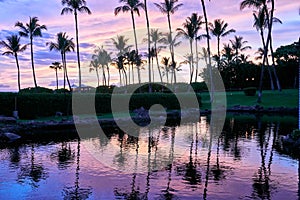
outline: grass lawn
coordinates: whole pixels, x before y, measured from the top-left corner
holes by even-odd
[[[260,105],[267,108],[268,107],[279,107],[283,106],[289,108],[294,108],[298,106],[298,89],[286,89],[282,91],[283,92],[267,90],[263,91],[262,102],[263,103],[258,104],[257,101],[257,92],[255,96],[245,96],[244,92],[243,91],[235,92],[228,92],[226,93],[227,99],[227,107],[232,107],[236,105],[247,106],[251,106]],[[210,109],[210,102],[209,93],[202,93],[201,95],[202,101],[202,105],[201,109]]]

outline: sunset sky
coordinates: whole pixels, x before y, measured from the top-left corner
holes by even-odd
[[[0,0],[0,40],[5,40],[6,37],[13,33],[17,33],[18,29],[13,26],[18,21],[26,23],[29,21],[29,16],[35,16],[39,18],[41,24],[45,24],[49,30],[43,32],[43,38],[34,38],[34,52],[37,82],[39,86],[47,87],[51,87],[55,86],[55,74],[53,70],[49,69],[49,65],[55,61],[60,61],[60,54],[57,52],[50,52],[45,42],[55,41],[56,34],[59,32],[65,32],[75,40],[74,21],[74,15],[70,14],[61,16],[60,14],[63,7],[60,0],[51,0],[47,1],[37,0]],[[104,0],[87,0],[87,5],[92,12],[92,15],[84,14],[79,14],[79,30],[82,66],[82,76],[83,84],[87,85],[96,86],[97,82],[96,77],[94,72],[89,73],[89,65],[93,51],[96,46],[104,46],[108,51],[113,51],[110,39],[123,34],[132,39],[128,43],[133,45],[132,28],[130,13],[121,13],[117,16],[114,16],[114,8],[120,5],[119,0],[102,1]],[[237,32],[222,39],[221,43],[228,43],[235,35],[242,36],[247,40],[252,49],[245,53],[250,55],[250,59],[254,58],[254,52],[261,46],[259,36],[253,25],[252,9],[246,9],[240,12],[239,5],[242,0],[213,0],[210,2],[206,0],[209,21],[219,18],[223,19],[229,24],[229,28],[234,28]],[[280,46],[292,43],[298,40],[300,33],[300,17],[299,13],[300,5],[299,1],[293,0],[276,0],[276,7],[275,16],[282,20],[283,24],[274,24],[274,45],[275,49]],[[17,87],[17,73],[15,61],[13,57],[0,55],[0,91],[16,91]],[[179,2],[184,4],[175,14],[171,16],[172,26],[174,30],[182,25],[186,17],[190,16],[194,11],[202,15],[202,9],[200,4],[200,0],[180,0]],[[21,88],[32,87],[33,83],[30,60],[30,47],[18,56],[21,70]],[[151,28],[158,28],[163,32],[167,30],[167,20],[166,16],[160,13],[153,3],[162,1],[148,0],[150,23]],[[141,41],[146,37],[145,30],[145,19],[144,12],[141,10],[141,16],[136,18],[136,23],[138,34],[138,39],[140,51],[145,51],[146,43]],[[77,84],[77,76],[76,53],[68,53],[67,58],[68,66],[71,82]],[[184,43],[183,45],[175,50],[179,58],[190,52]],[[118,84],[118,74],[116,70],[112,70],[112,82]],[[215,37],[212,40],[212,52],[216,52],[216,48]],[[180,76],[184,77],[188,73],[188,69],[184,68]],[[22,38],[21,42],[24,44],[30,41],[26,38]],[[204,47],[205,43],[203,40],[199,46]],[[62,80],[62,72],[59,72],[59,79]],[[0,48],[0,53],[3,53],[4,49]],[[145,76],[143,80],[147,80]]]

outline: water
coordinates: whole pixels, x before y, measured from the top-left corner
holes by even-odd
[[[250,115],[232,116],[227,117],[223,133],[219,135],[210,133],[208,118],[203,117],[197,122],[193,122],[175,127],[156,128],[150,129],[146,127],[139,129],[140,135],[139,140],[112,128],[108,134],[109,141],[101,141],[100,137],[67,140],[42,142],[30,142],[5,148],[0,150],[0,199],[160,199],[284,199],[298,199],[299,190],[299,161],[286,153],[281,147],[280,139],[281,135],[285,135],[298,126],[296,117],[257,117]],[[116,148],[107,148],[112,145]]]

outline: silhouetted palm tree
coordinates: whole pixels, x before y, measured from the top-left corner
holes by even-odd
[[[112,40],[113,44],[118,51],[117,56],[119,56],[123,55],[128,52],[129,52],[132,47],[132,45],[127,45],[127,43],[129,39],[124,36],[125,35],[117,35],[117,38],[116,39],[112,38]]]
[[[34,83],[35,87],[37,87],[36,77],[35,72],[34,64],[33,51],[33,38],[36,37],[42,37],[42,30],[47,30],[46,26],[38,24],[38,20],[39,21],[37,17],[30,17],[29,23],[26,23],[25,25],[21,22],[16,22],[15,26],[20,28],[19,35],[22,37],[29,37],[30,41],[31,53],[31,60],[32,68]]]
[[[162,78],[162,74],[160,68],[158,56],[158,52],[159,52],[161,47],[158,47],[157,44],[161,42],[163,34],[161,31],[160,33],[158,29],[151,29],[150,38],[150,42],[153,43],[155,54],[156,62],[158,70],[160,77],[160,81],[163,82]]]
[[[235,60],[236,64],[238,63],[239,59],[239,53],[248,49],[251,49],[251,46],[244,46],[249,42],[247,41],[243,41],[243,37],[241,36],[236,36],[235,35],[234,40],[230,40],[230,41],[232,45],[232,47],[235,52]]]
[[[198,70],[199,66],[198,48],[198,40],[200,40],[202,39],[204,35],[203,34],[199,35],[198,34],[199,29],[200,31],[201,26],[204,22],[202,20],[202,16],[198,16],[198,14],[196,13],[192,13],[191,17],[188,17],[187,20],[194,26],[195,36],[195,41],[196,57],[196,65],[195,78],[195,82],[197,82],[198,74],[199,76]]]
[[[228,26],[228,23],[226,23],[222,20],[221,19],[217,19],[213,21],[215,22],[209,24],[212,35],[216,37],[217,39],[217,50],[218,54],[217,54],[220,59],[220,41],[221,37],[224,37],[236,31],[234,29],[226,30]],[[220,60],[218,60],[218,70],[220,66]]]
[[[25,51],[27,46],[25,45],[21,46],[20,41],[20,37],[17,35],[6,36],[7,41],[3,41],[3,39],[0,43],[0,46],[3,46],[6,50],[1,54],[4,55],[14,55],[17,67],[18,79],[18,90],[19,92],[21,88],[20,83],[20,69],[18,59],[18,53]]]
[[[170,15],[175,13],[183,4],[181,3],[177,4],[178,0],[165,0],[164,2],[157,4],[159,3],[154,3],[156,6],[162,13],[167,15],[169,29],[169,33],[170,41],[173,41],[172,32],[171,22]],[[171,43],[170,42],[170,46],[171,62],[172,68],[176,69],[176,63],[174,57],[174,45]],[[175,84],[176,82],[176,77],[175,72],[174,70],[174,74]]]
[[[169,65],[170,63],[169,62],[170,58],[169,57],[167,58],[168,57],[163,57],[161,62],[164,66],[164,74],[166,75],[167,79],[167,83],[169,83],[169,79],[168,75],[169,71]]]
[[[195,28],[193,24],[187,20],[186,21],[183,25],[184,29],[180,28],[177,28],[177,30],[179,33],[179,35],[183,35],[185,38],[189,39],[190,47],[190,63],[189,61],[190,67],[190,83],[191,83],[193,79],[194,67],[194,63],[193,65],[194,60],[193,53],[193,43],[195,36]]]
[[[57,74],[58,69],[61,70],[62,68],[62,66],[60,62],[53,62],[52,65],[49,66],[50,69],[54,69],[55,70],[56,80],[56,85],[57,87],[56,87],[58,91],[58,73]]]
[[[98,69],[100,65],[99,66],[99,62],[97,58],[94,58],[90,63],[90,72],[94,70],[95,70],[97,78],[97,86],[99,87],[100,84],[99,75]]]
[[[206,10],[205,4],[204,0],[201,0],[201,3],[204,16],[206,32],[207,46],[207,50],[208,64],[207,66],[209,74],[210,84],[210,101],[213,102],[214,100],[214,88],[212,72],[211,52],[210,45],[209,29],[208,25],[208,20]]]
[[[147,0],[144,0],[144,6],[146,21],[147,30],[147,34],[148,42],[147,40],[148,46],[148,69],[149,83],[151,83],[151,72],[150,55],[150,50],[151,52],[150,45],[150,26],[148,14],[147,4]],[[152,92],[151,84],[149,84],[149,92]],[[154,81],[154,74],[153,72],[153,78],[152,78]],[[152,65],[153,67],[153,64]]]
[[[140,12],[139,9],[145,7],[145,5],[138,0],[120,0],[120,3],[124,3],[124,5],[116,8],[115,7],[114,14],[117,15],[122,11],[123,12],[130,12],[131,14],[133,30],[134,34],[135,44],[135,51],[138,52],[137,38],[135,25],[134,14],[135,13],[139,16],[140,16]],[[140,70],[137,66],[138,76],[140,76]]]
[[[73,40],[73,38],[69,39],[65,32],[63,33],[61,32],[57,34],[57,39],[56,43],[54,42],[47,43],[45,44],[50,46],[49,47],[50,51],[55,50],[60,52],[64,71],[64,90],[65,88],[66,78],[69,86],[70,91],[72,90],[71,85],[68,76],[67,72],[66,59],[66,52],[74,51],[75,45],[72,40]]]
[[[90,9],[86,6],[86,1],[84,0],[62,0],[62,5],[67,7],[62,8],[61,15],[69,13],[74,13],[75,19],[75,28],[77,52],[78,69],[79,75],[79,92],[81,89],[81,77],[80,58],[79,46],[78,25],[78,12],[82,13],[86,13],[91,14],[91,13]]]
[[[95,54],[91,57],[95,60],[96,59],[98,60],[98,64],[102,67],[103,79],[103,85],[108,85],[109,87],[110,77],[110,73],[109,66],[112,61],[111,57],[111,53],[109,53],[102,47],[95,50]],[[106,80],[105,69],[107,70],[107,74],[108,74],[107,78],[107,82]]]

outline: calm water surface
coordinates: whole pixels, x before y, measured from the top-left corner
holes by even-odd
[[[108,134],[109,141],[103,141],[98,137],[51,142],[29,142],[0,150],[0,199],[122,199],[279,199],[297,199],[300,192],[299,185],[299,161],[283,152],[279,137],[288,133],[297,126],[297,118],[291,117],[275,117],[235,116],[227,116],[223,134],[210,133],[208,118],[203,116],[199,121],[172,127],[143,128],[139,129],[140,137],[136,138],[113,129]]]

